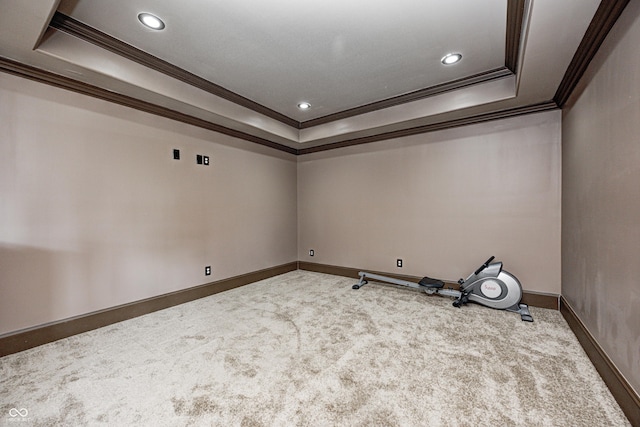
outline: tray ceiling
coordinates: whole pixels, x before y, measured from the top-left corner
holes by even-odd
[[[0,53],[5,69],[18,74],[52,73],[63,86],[131,106],[293,152],[415,132],[479,117],[490,117],[500,112],[557,109],[553,98],[600,5],[599,1],[488,0],[434,1],[401,0],[390,2],[329,0],[320,2],[241,0],[230,2],[203,0],[176,2],[172,0],[44,0],[37,2],[0,0],[3,12],[0,22]],[[166,27],[161,31],[149,29],[137,20],[142,11],[161,17]],[[440,59],[452,52],[463,54],[458,64],[444,65]],[[299,110],[299,102],[309,102],[312,108]]]

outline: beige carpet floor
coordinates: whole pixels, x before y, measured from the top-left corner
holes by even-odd
[[[0,425],[71,426],[81,425],[146,426],[200,425],[231,426],[625,426],[629,424],[558,311],[531,308],[535,323],[521,322],[519,315],[472,305],[456,310],[449,299],[372,283],[359,290],[352,290],[353,279],[301,271],[297,271],[69,338],[0,359]]]

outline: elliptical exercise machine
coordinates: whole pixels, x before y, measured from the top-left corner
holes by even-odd
[[[527,304],[520,303],[522,296],[522,286],[516,277],[506,271],[502,270],[502,262],[491,263],[496,258],[492,256],[465,279],[459,279],[460,290],[455,290],[451,288],[444,289],[444,284],[442,280],[425,277],[416,283],[365,272],[359,272],[360,279],[359,283],[353,285],[351,289],[358,289],[368,283],[367,279],[386,282],[397,285],[424,290],[428,294],[436,294],[455,298],[452,306],[460,307],[469,302],[474,302],[491,308],[504,310],[520,314],[523,321],[534,322]]]

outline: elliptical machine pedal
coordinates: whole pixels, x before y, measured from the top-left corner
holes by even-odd
[[[532,316],[529,311],[529,308],[527,304],[522,303],[518,305],[519,309],[519,310],[516,311],[521,315],[521,320],[523,321],[532,322],[534,321]]]

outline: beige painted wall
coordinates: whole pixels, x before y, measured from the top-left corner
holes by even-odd
[[[506,269],[518,277],[526,290],[560,294],[560,204],[561,158],[560,154],[561,114],[558,110],[326,152],[301,156],[298,161],[298,256],[300,260],[333,265],[413,275],[427,275],[452,280],[465,276],[492,255],[503,261]],[[404,268],[396,268],[396,258],[403,258]],[[308,250],[314,248],[315,256],[309,257]]]
[[[290,262],[296,261],[296,161],[294,156],[70,92],[0,73],[0,334]],[[195,154],[210,155],[211,167],[196,165]],[[172,160],[172,149],[181,149],[182,160]],[[204,265],[212,265],[213,276],[204,276]]]
[[[594,59],[563,113],[563,186],[562,293],[594,337],[636,390],[640,392],[640,230],[640,57],[637,53],[640,40],[640,2],[630,2]]]

